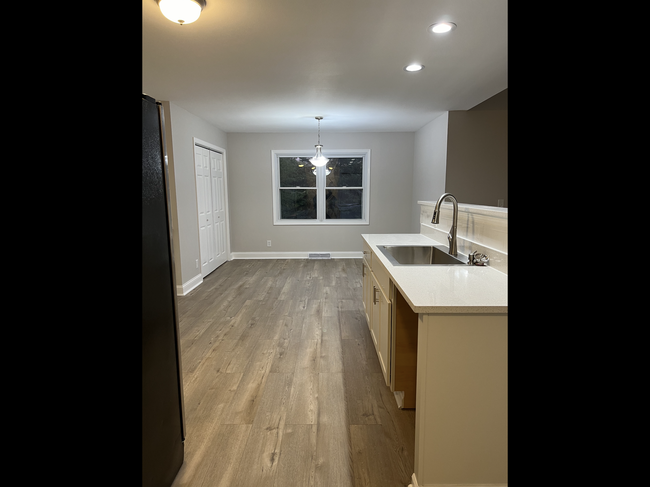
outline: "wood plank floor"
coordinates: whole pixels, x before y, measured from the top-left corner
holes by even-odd
[[[187,296],[178,298],[186,416],[185,460],[172,487],[275,487],[295,486],[306,487],[403,487],[410,483],[414,459],[415,413],[411,410],[398,410],[393,395],[385,384],[363,313],[361,259],[292,260],[233,260],[224,264],[204,279],[204,283]]]

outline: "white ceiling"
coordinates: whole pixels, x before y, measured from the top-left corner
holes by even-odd
[[[314,132],[317,126],[314,116],[323,116],[321,132],[362,131],[366,132],[416,131],[443,112],[450,110],[466,110],[507,88],[507,0],[208,0],[200,18],[194,23],[182,26],[171,22],[163,16],[155,0],[143,0],[142,65],[142,91],[158,100],[170,101],[227,132]],[[458,28],[448,34],[433,34],[428,31],[429,24],[444,20],[455,22]],[[413,73],[404,71],[404,66],[413,62],[425,64],[425,70]]]

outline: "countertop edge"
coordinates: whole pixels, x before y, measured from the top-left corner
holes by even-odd
[[[474,306],[437,306],[415,305],[411,300],[407,293],[402,289],[397,281],[390,273],[392,283],[396,286],[411,308],[415,313],[432,314],[508,314],[508,306],[486,306],[482,305]]]

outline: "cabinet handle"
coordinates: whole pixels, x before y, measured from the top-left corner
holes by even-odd
[[[378,290],[376,286],[373,285],[373,304],[377,304],[377,300],[376,295],[377,290]]]

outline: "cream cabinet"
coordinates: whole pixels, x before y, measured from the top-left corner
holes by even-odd
[[[391,302],[373,274],[372,305],[372,314],[371,319],[372,325],[373,339],[386,384],[390,387],[390,352],[391,348],[390,344],[391,316]]]
[[[372,276],[369,264],[364,257],[362,270],[363,276],[363,299],[364,309],[368,325],[371,331],[371,318],[370,318],[372,311]]]
[[[373,259],[373,253],[369,246],[364,242],[363,277],[363,301],[370,334],[372,338],[386,384],[391,386],[391,333],[392,313],[389,289],[389,280],[387,271],[377,259]]]
[[[414,475],[418,485],[476,485],[507,486],[508,480],[508,331],[507,314],[481,314],[439,313],[441,314],[418,314],[417,382]]]
[[[364,235],[364,303],[373,340],[385,378],[400,408],[415,408],[415,440],[413,485],[475,485],[508,486],[508,352],[507,275],[482,267],[465,266],[397,267],[379,253],[376,245],[425,245],[427,237],[420,235],[383,235]],[[476,297],[477,305],[471,305],[467,296]]]
[[[415,408],[417,353],[417,317],[391,280],[388,271],[374,254],[370,246],[364,241],[363,270],[363,301],[369,329],[386,384],[394,394],[399,408]]]

